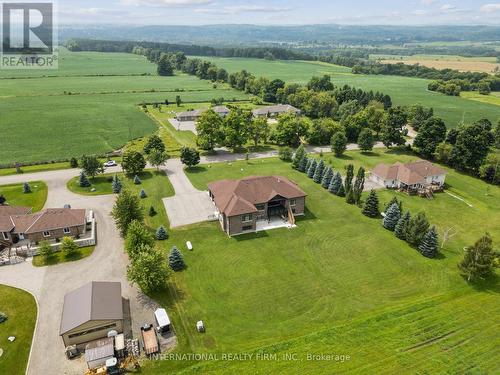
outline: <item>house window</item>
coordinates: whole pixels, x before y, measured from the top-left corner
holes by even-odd
[[[4,232],[2,232],[4,240],[9,240],[9,238],[8,233]]]
[[[64,228],[63,230],[64,234],[70,234],[71,232],[70,228]]]
[[[265,209],[265,204],[258,204],[254,206],[256,207],[256,209],[260,211],[266,210]]]
[[[44,237],[50,237],[50,231],[44,231],[43,234]]]
[[[296,199],[291,199],[290,202],[290,206],[296,206]]]
[[[242,231],[249,231],[253,230],[253,226],[251,225],[247,225],[249,226],[244,226],[242,227]]]
[[[242,222],[248,222],[252,221],[252,215],[250,214],[245,214],[247,215],[243,215],[242,218]]]

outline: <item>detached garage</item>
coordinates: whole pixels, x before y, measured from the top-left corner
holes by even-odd
[[[61,335],[65,346],[76,345],[80,345],[95,340],[107,337],[108,332],[112,330],[123,333],[123,314],[121,290],[121,284],[118,282],[97,282],[93,281],[65,295],[60,330]]]

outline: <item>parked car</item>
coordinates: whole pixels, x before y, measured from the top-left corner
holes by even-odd
[[[108,160],[108,161],[104,163],[104,167],[112,167],[117,166],[117,163],[113,160]]]

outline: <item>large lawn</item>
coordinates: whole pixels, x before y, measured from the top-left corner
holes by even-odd
[[[31,189],[31,193],[24,194],[23,189],[23,184],[1,185],[0,188],[0,195],[3,195],[6,199],[6,203],[13,206],[20,206],[31,207],[33,208],[33,212],[40,211],[43,207],[47,198],[47,192],[48,194],[47,185],[41,181],[30,181],[29,184]]]
[[[425,210],[430,220],[440,228],[455,226],[459,233],[446,244],[439,259],[429,260],[382,228],[380,221],[362,216],[358,207],[348,205],[340,198],[331,195],[304,175],[292,170],[289,165],[275,158],[202,166],[187,173],[196,188],[205,188],[208,182],[223,178],[236,178],[248,175],[280,174],[293,178],[308,194],[306,216],[298,221],[298,228],[276,230],[265,233],[228,238],[216,223],[201,224],[171,231],[171,238],[163,244],[166,252],[175,244],[183,251],[188,268],[172,277],[168,291],[153,296],[166,306],[172,316],[179,341],[178,353],[225,352],[279,353],[296,353],[301,362],[271,361],[202,362],[194,365],[199,373],[281,373],[300,368],[305,373],[323,373],[352,370],[357,373],[399,373],[406,371],[425,373],[470,371],[479,373],[492,372],[496,368],[500,338],[496,318],[500,312],[500,290],[497,279],[474,288],[466,284],[457,271],[456,265],[462,255],[462,249],[488,229],[497,243],[500,236],[500,189],[486,186],[482,181],[450,171],[448,178],[449,191],[466,199],[473,208],[446,194],[439,194],[434,201],[400,195],[407,208]],[[411,160],[412,156],[381,152],[368,156],[353,151],[342,159],[326,157],[339,170],[349,162],[368,167],[382,161]],[[193,365],[188,361],[164,361],[147,364],[148,373],[161,373]],[[351,359],[343,363],[305,360],[307,354],[333,353],[350,355]],[[208,329],[205,334],[197,334],[194,324],[203,319]],[[387,202],[395,192],[380,192],[381,203]],[[185,250],[186,239],[194,244],[193,252]]]
[[[500,107],[491,103],[482,103],[458,97],[452,97],[428,91],[427,87],[430,80],[395,76],[369,75],[357,75],[350,73],[352,69],[324,63],[299,61],[271,61],[258,59],[236,58],[207,58],[219,66],[225,68],[230,72],[238,71],[244,69],[258,76],[265,76],[273,79],[280,78],[288,82],[305,83],[314,75],[330,75],[333,83],[340,86],[346,84],[366,90],[380,91],[390,95],[395,105],[408,105],[419,104],[434,108],[436,114],[444,119],[449,128],[457,127],[463,118],[468,123],[486,117],[495,123],[500,116]]]
[[[241,99],[249,95],[230,89],[226,84],[215,87],[209,82],[186,75],[178,75],[171,77],[158,77],[155,72],[155,65],[150,63],[142,56],[108,53],[74,53],[62,50],[59,69],[52,72],[14,71],[0,73],[1,90],[0,97],[0,129],[2,136],[2,146],[0,150],[0,165],[58,160],[79,157],[83,154],[101,154],[120,148],[130,140],[154,133],[159,126],[137,107],[143,102],[174,101],[179,94],[183,101],[209,101],[214,98]]]
[[[29,293],[18,289],[0,285],[0,311],[8,315],[8,319],[5,323],[0,323],[0,350],[4,351],[0,358],[0,372],[3,374],[25,374],[37,316],[37,308],[35,300]],[[9,342],[7,338],[11,336],[15,336],[15,342]]]

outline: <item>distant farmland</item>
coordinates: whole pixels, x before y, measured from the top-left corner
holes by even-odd
[[[213,98],[247,98],[245,94],[221,85],[215,89],[211,83],[186,75],[167,77],[156,76],[155,66],[142,57],[130,54],[94,53],[72,53],[65,50],[61,52],[60,69],[53,71],[6,71],[0,73],[0,82],[2,89],[0,93],[0,129],[2,136],[2,146],[0,150],[0,165],[15,163],[39,162],[78,157],[84,154],[101,154],[121,147],[131,139],[138,138],[156,131],[158,125],[140,111],[138,105],[143,102],[164,101],[168,99],[171,103],[179,94],[183,101],[209,101]]]
[[[351,85],[366,90],[381,91],[390,95],[396,105],[406,105],[419,104],[434,108],[436,115],[443,118],[450,129],[456,127],[463,119],[468,123],[485,117],[496,122],[500,115],[500,107],[493,104],[479,102],[458,97],[452,97],[426,90],[430,80],[393,76],[371,75],[354,75],[349,68],[324,63],[299,61],[273,61],[239,58],[206,58],[231,72],[245,69],[258,76],[265,76],[271,78],[280,78],[288,82],[305,83],[314,75],[328,74],[336,85]]]
[[[420,65],[432,68],[441,69],[452,69],[462,71],[493,73],[495,69],[500,67],[495,57],[470,57],[441,55],[421,55],[405,56],[383,55],[371,55],[370,58],[375,60],[379,60],[383,63],[388,63],[392,64],[403,63],[409,65],[419,64]]]

